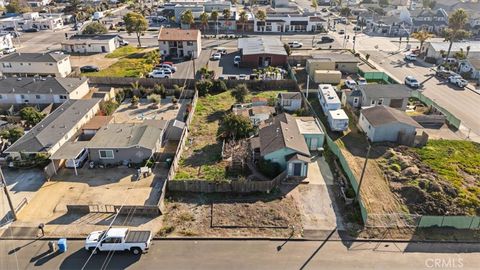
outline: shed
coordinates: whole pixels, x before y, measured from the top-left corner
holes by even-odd
[[[412,142],[415,138],[417,128],[422,128],[419,124],[410,117],[401,111],[387,106],[382,105],[380,106],[376,106],[361,110],[359,121],[358,125],[367,135],[371,142],[397,142],[401,139],[400,136],[412,139],[406,140]],[[406,141],[403,138],[402,141]]]

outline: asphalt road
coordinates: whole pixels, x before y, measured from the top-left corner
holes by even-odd
[[[478,117],[480,114],[480,94],[466,88],[462,89],[451,85],[435,77],[433,72],[430,66],[419,63],[413,63],[407,64],[404,59],[404,53],[390,54],[384,51],[363,51],[363,53],[370,53],[371,59],[393,75],[399,80],[403,80],[406,76],[411,75],[417,78],[423,85],[423,94],[428,97],[460,119],[465,127],[463,131],[466,136],[470,135],[470,139],[475,140],[480,140],[480,137],[476,134],[480,134],[480,122]]]
[[[178,241],[155,241],[149,253],[136,257],[128,253],[117,252],[110,257],[105,254],[94,255],[84,269],[238,269],[375,269],[429,269],[447,268],[478,269],[480,245],[476,244],[416,244],[394,243],[344,243],[340,241],[318,242],[248,241],[196,241],[192,240]],[[0,244],[0,269],[81,269],[88,259],[89,254],[82,249],[83,241],[68,241],[68,251],[64,254],[53,254],[48,252],[47,241],[20,241],[2,240]]]

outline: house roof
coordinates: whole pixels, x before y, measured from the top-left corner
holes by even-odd
[[[317,122],[315,118],[310,116],[306,116],[308,117],[295,117],[296,123],[299,129],[300,134],[324,134],[324,133],[320,126]]]
[[[270,106],[253,106],[253,107],[238,109],[236,109],[234,110],[235,114],[240,115],[247,117],[251,117],[260,114],[272,114],[275,112],[275,108]]]
[[[272,119],[269,125],[265,126],[259,130],[260,146],[260,153],[263,157],[268,154],[284,148],[288,148],[301,154],[311,156],[307,145],[297,126],[295,119],[290,114],[282,113]]]
[[[407,98],[411,96],[411,90],[406,86],[402,84],[368,84],[359,87],[361,90],[367,97],[372,98]]]
[[[448,17],[448,15],[446,11],[442,8],[439,8],[435,10],[433,10],[429,8],[424,8],[420,9],[411,10],[410,13],[410,14],[414,20],[419,17]]]
[[[176,28],[165,28],[161,27],[159,31],[158,38],[159,41],[197,41],[199,34],[200,36],[200,31],[196,29],[191,29],[187,30]]]
[[[261,36],[263,37],[242,38],[238,39],[238,48],[242,50],[242,54],[245,55],[268,54],[281,55],[287,55],[285,50],[284,45],[278,38],[271,37],[267,37]]]
[[[102,116],[98,115],[100,116],[95,116],[88,122],[84,125],[83,124],[82,130],[97,130],[111,122],[111,121],[113,118],[113,116]]]
[[[55,63],[66,58],[69,58],[69,55],[65,54],[47,53],[20,53],[16,53],[10,54],[0,59],[0,62],[55,62]]]
[[[31,78],[23,78],[5,77],[0,79],[0,94],[11,94],[15,93],[20,94],[68,94],[78,89],[78,88],[89,80],[86,78],[65,78],[53,77]]]
[[[373,127],[378,127],[386,124],[395,123],[403,123],[403,124],[419,128],[422,128],[419,124],[406,114],[399,110],[387,106],[381,105],[383,106],[375,106],[365,109],[361,110],[361,113]]]
[[[312,162],[311,161],[311,158],[300,154],[295,154],[291,156],[288,160],[289,162],[292,161],[297,160],[302,161],[308,163]]]
[[[349,52],[336,52],[334,53],[330,52],[328,53],[316,53],[312,54],[312,59],[308,59],[307,61],[324,61],[339,62],[343,62],[356,63],[360,62],[359,59]]]
[[[452,48],[451,51],[454,52],[460,51],[462,48],[465,52],[468,46],[470,46],[470,52],[480,52],[480,41],[468,41],[464,42],[456,42],[452,44]],[[447,42],[429,42],[430,45],[434,50],[438,52],[442,50],[447,51],[448,51],[449,43]]]
[[[6,153],[19,152],[33,153],[46,152],[54,145],[62,139],[87,113],[91,111],[93,107],[100,103],[100,99],[84,99],[79,100],[68,100],[61,105],[18,140],[5,151]]]
[[[278,96],[283,99],[300,99],[301,101],[302,97],[300,92],[281,92],[283,93],[279,93]]]
[[[82,40],[82,39],[85,40],[109,40],[121,37],[118,35],[114,35],[106,34],[104,35],[74,35],[69,38],[69,40],[75,39]]]
[[[164,129],[157,127],[153,122],[147,123],[121,123],[109,124],[101,128],[89,142],[89,148],[127,148],[135,146],[143,147],[149,149],[154,149],[157,143],[160,139],[164,131]],[[167,121],[163,121],[166,125]]]

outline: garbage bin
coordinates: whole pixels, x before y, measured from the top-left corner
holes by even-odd
[[[168,166],[169,168],[172,163],[172,158],[167,158],[166,160],[167,168]]]
[[[63,253],[67,251],[67,239],[65,238],[61,238],[60,240],[59,238],[57,245],[58,245],[58,249],[60,253]]]

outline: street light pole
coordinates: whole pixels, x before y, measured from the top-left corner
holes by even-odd
[[[371,147],[370,143],[369,143],[367,152],[364,164],[362,170],[360,179],[359,184],[357,190],[356,197],[355,195],[354,203],[358,202],[358,201],[360,194],[362,183],[363,183],[364,175],[366,168],[370,153],[371,149]]]
[[[12,213],[13,220],[15,221],[17,218],[16,214],[15,209],[12,202],[8,189],[7,184],[4,177],[3,172],[0,167],[0,176],[4,190],[5,195],[6,195],[9,206]]]

